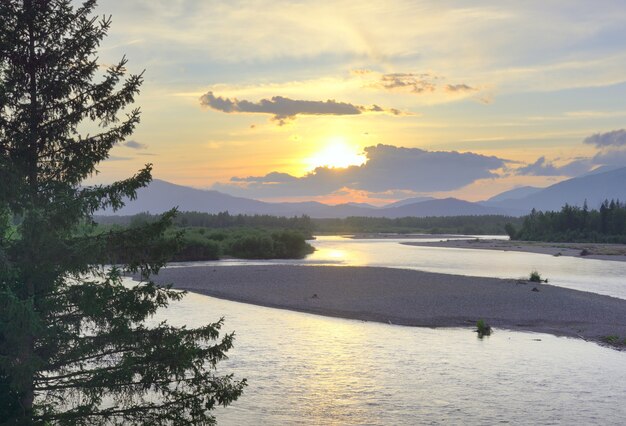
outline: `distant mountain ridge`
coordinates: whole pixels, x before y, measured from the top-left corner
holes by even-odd
[[[552,211],[559,210],[566,204],[580,206],[586,201],[590,209],[597,209],[605,199],[615,199],[626,200],[626,167],[601,172],[596,172],[563,181],[537,191],[532,191],[521,198],[492,200],[499,197],[504,193],[489,200],[488,204],[484,204],[502,208],[509,211],[529,212],[533,209],[544,211]]]
[[[399,207],[416,203],[426,201],[434,200],[436,198],[430,197],[413,197],[415,198],[411,198],[400,200],[386,205],[383,207],[388,208]]]
[[[545,188],[523,187],[504,192],[481,203],[470,202],[453,198],[439,199],[420,198],[403,200],[380,208],[362,203],[346,203],[333,206],[314,201],[285,203],[272,203],[228,195],[214,190],[202,190],[174,184],[156,179],[147,187],[139,189],[137,200],[127,201],[126,206],[116,212],[108,210],[99,214],[132,215],[144,212],[156,214],[164,212],[174,207],[178,207],[180,211],[194,211],[212,213],[227,211],[232,214],[263,214],[284,216],[305,215],[315,218],[344,218],[350,216],[381,217],[395,218],[410,216],[418,217],[435,216],[484,215],[510,215],[517,216],[529,213],[534,208],[538,210],[560,210],[565,203],[581,206],[586,200],[590,208],[597,208],[606,199],[615,199],[626,200],[626,167],[603,172],[593,173],[564,181]]]
[[[449,216],[495,214],[504,215],[505,211],[497,207],[491,207],[452,198],[444,199],[433,199],[390,207],[379,207],[349,203],[332,206],[317,202],[271,203],[233,196],[212,190],[201,190],[174,184],[156,178],[148,187],[139,189],[136,200],[126,202],[125,206],[116,212],[109,210],[101,212],[102,215],[133,215],[144,212],[155,214],[162,213],[176,206],[181,211],[197,211],[215,214],[220,212],[227,211],[232,214],[264,214],[284,216],[305,215],[315,218],[344,218],[350,216],[385,217],[395,218],[409,216],[423,217],[428,216]]]
[[[507,200],[520,199],[538,192],[542,190],[543,188],[528,186],[523,186],[506,191],[494,196],[483,202],[483,204],[487,205],[491,204],[491,205],[499,203]]]

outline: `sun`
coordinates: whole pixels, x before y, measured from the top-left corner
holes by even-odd
[[[319,167],[340,168],[344,168],[355,165],[361,165],[365,163],[367,159],[363,153],[359,153],[357,148],[351,145],[342,137],[335,136],[328,139],[323,148],[315,154],[305,160],[306,164],[312,169]]]

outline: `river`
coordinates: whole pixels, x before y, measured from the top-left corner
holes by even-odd
[[[194,265],[232,265],[283,264],[358,266],[375,266],[426,271],[459,275],[501,278],[528,278],[531,271],[536,270],[553,285],[626,299],[626,262],[600,260],[563,256],[558,257],[542,254],[508,251],[412,246],[401,244],[407,242],[420,242],[439,241],[443,238],[413,238],[355,239],[337,236],[321,236],[310,242],[317,249],[314,253],[301,260],[285,260],[255,261],[234,259],[216,262],[195,262]],[[506,238],[495,236],[473,236],[470,238]]]
[[[245,393],[233,406],[216,411],[219,422],[226,425],[256,424],[313,424],[317,425],[350,424],[388,425],[441,424],[623,424],[626,412],[626,354],[577,339],[561,338],[549,335],[498,330],[491,336],[480,340],[468,329],[426,329],[323,317],[232,302],[194,294],[160,312],[156,320],[168,319],[172,324],[198,326],[226,316],[225,331],[236,330],[236,347],[229,353],[230,359],[219,365],[219,374],[231,372],[250,381]],[[318,251],[304,260],[257,262],[230,260],[225,265],[278,263],[386,266],[479,276],[522,277],[535,267],[556,284],[624,297],[624,263],[537,255],[526,253],[415,247],[400,245],[407,239],[357,240],[335,237],[320,237],[314,243]],[[579,269],[584,274],[584,279],[570,281]]]

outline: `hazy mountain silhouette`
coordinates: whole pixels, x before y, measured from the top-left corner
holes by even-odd
[[[347,203],[346,203],[335,205],[338,206],[344,206],[344,205],[357,207],[361,207],[375,209],[381,208],[367,203],[349,202]]]
[[[509,200],[520,199],[538,192],[542,190],[543,188],[528,186],[524,186],[509,190],[501,193],[483,202],[482,204],[491,205],[503,202]]]
[[[196,211],[212,213],[218,213],[227,209],[239,213],[251,213],[256,212],[263,213],[271,205],[260,201],[231,196],[217,191],[200,190],[155,179],[148,186],[137,191],[137,199],[133,201],[126,201],[126,205],[120,210],[114,213],[109,209],[103,214],[132,215],[143,212],[149,212],[155,214],[162,213],[178,205],[180,211]],[[223,209],[219,206],[228,206]]]
[[[380,208],[360,203],[349,203],[332,206],[317,202],[271,203],[233,196],[212,190],[200,190],[155,179],[148,187],[139,190],[135,201],[127,201],[125,207],[115,212],[109,210],[99,213],[105,215],[132,215],[143,212],[149,212],[155,214],[162,213],[175,206],[181,211],[195,211],[211,213],[226,211],[232,214],[266,214],[287,216],[306,215],[316,218],[341,218],[349,216],[386,217],[421,216],[443,216],[493,214],[505,214],[502,209],[450,198],[443,200],[429,200],[393,207]]]
[[[589,208],[597,209],[605,199],[615,199],[626,200],[626,167],[602,172],[596,172],[564,181],[517,199],[505,199],[489,204],[507,210],[527,212],[534,208],[538,210],[560,210],[564,204],[582,206],[586,199]],[[503,193],[493,198],[500,197]]]
[[[405,199],[391,203],[388,204],[383,207],[388,208],[401,207],[401,206],[413,204],[425,201],[433,200],[436,198],[430,197],[413,197],[415,198],[411,198]]]
[[[475,203],[452,198],[440,199],[413,199],[403,200],[380,208],[362,203],[349,203],[331,206],[318,202],[269,203],[256,200],[233,196],[212,190],[201,190],[174,184],[160,180],[155,180],[147,187],[139,190],[137,200],[127,202],[125,207],[114,213],[110,209],[100,214],[132,215],[143,212],[161,213],[177,206],[180,211],[195,211],[211,213],[226,211],[232,214],[267,214],[284,216],[307,215],[316,218],[341,218],[349,216],[386,217],[394,218],[409,216],[421,217],[430,216],[483,215],[489,214],[502,215],[520,215],[528,213],[532,208],[539,210],[559,210],[565,203],[582,206],[586,199],[590,208],[597,208],[604,199],[615,199],[626,200],[626,167],[614,170],[594,173],[561,182],[546,188],[523,187],[504,192],[482,203]]]
[[[500,208],[483,205],[453,198],[448,198],[444,199],[433,199],[396,207],[380,209],[380,216],[393,218],[411,216],[419,217],[436,216],[450,216],[473,215],[507,215],[506,211]]]

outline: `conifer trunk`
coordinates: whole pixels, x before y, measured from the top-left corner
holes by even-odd
[[[97,232],[93,214],[107,208],[119,209],[152,179],[150,164],[128,179],[108,185],[84,186],[84,180],[97,172],[96,166],[108,158],[110,149],[131,135],[141,115],[136,107],[119,120],[118,115],[132,105],[143,81],[142,74],[127,74],[125,58],[101,72],[95,51],[109,29],[111,19],[92,17],[97,0],[0,0],[0,424],[215,424],[211,409],[237,400],[247,382],[229,376],[216,376],[215,367],[233,345],[233,333],[220,336],[221,321],[193,329],[161,323],[148,326],[145,322],[158,310],[184,295],[149,280],[180,246],[178,240],[165,235],[176,211],[170,211],[155,222],[128,229]],[[147,280],[132,287],[124,286],[123,272],[141,273]],[[78,127],[84,121],[98,127],[97,134],[80,134]],[[121,256],[127,264],[119,268],[102,268]],[[114,405],[101,404],[105,397],[114,401]]]
[[[24,0],[24,11],[28,21],[28,62],[27,66],[29,81],[29,101],[30,105],[28,143],[29,157],[30,161],[26,162],[29,192],[29,203],[32,208],[36,208],[38,188],[38,147],[37,134],[38,127],[37,68],[35,44],[34,23],[35,13],[33,7],[32,0]],[[34,376],[28,372],[24,379],[25,386],[20,401],[26,419],[32,416],[34,401]],[[35,338],[30,332],[24,336],[22,356],[22,362],[27,363],[33,359]],[[32,275],[27,272],[25,283],[25,300],[32,300],[35,304],[35,285]],[[32,229],[27,235],[31,240],[27,244],[30,250],[29,256],[33,268],[37,267],[34,257],[39,252],[34,237],[36,230]],[[28,367],[23,370],[28,371]]]

